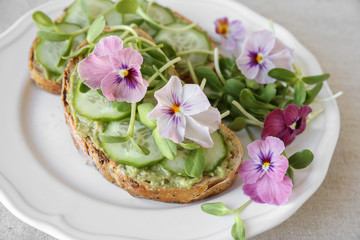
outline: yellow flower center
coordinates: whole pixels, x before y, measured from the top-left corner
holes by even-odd
[[[257,55],[255,59],[257,63],[262,63],[263,59],[263,55],[260,53],[258,54]]]
[[[119,76],[120,74],[121,78],[123,78],[129,75],[129,71],[127,69],[123,69],[119,71]]]
[[[296,122],[296,120],[291,126],[290,124],[290,128],[293,130],[297,129],[296,128],[296,124],[297,126]]]
[[[269,166],[270,166],[270,162],[269,161],[265,161],[264,163],[263,161],[263,167],[262,165],[263,170],[266,170],[264,171],[268,170]]]
[[[221,22],[218,27],[218,33],[225,36],[228,34],[229,27],[228,24],[224,23],[226,22]]]
[[[174,113],[175,114],[179,112],[180,112],[180,106],[175,103],[174,103],[172,107],[171,106],[170,111]]]

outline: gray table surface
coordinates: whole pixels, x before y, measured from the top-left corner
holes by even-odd
[[[341,90],[345,93],[338,101],[341,114],[341,130],[339,139],[326,179],[318,190],[295,214],[286,221],[273,229],[253,238],[254,240],[269,239],[360,239],[360,173],[360,139],[359,135],[360,123],[360,86],[359,71],[360,59],[360,0],[308,0],[304,1],[290,0],[256,0],[243,0],[239,2],[282,25],[294,34],[302,44],[306,47],[316,56],[325,72],[331,73],[329,84],[334,93]],[[54,238],[38,230],[19,220],[0,204],[0,239],[21,239],[41,239],[48,240]],[[22,15],[32,8],[48,1],[49,0],[0,0],[0,34]]]

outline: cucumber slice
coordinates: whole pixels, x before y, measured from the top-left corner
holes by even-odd
[[[115,8],[105,15],[105,19],[108,26],[121,25],[123,22],[123,15],[115,10]]]
[[[162,29],[157,33],[154,37],[155,42],[165,41],[171,44],[174,49],[178,52],[190,50],[195,49],[200,50],[198,49],[205,50],[211,50],[211,46],[206,33],[203,32],[195,28],[182,32],[175,32]],[[193,66],[204,64],[208,58],[208,54],[190,54],[189,57],[191,62]],[[181,28],[186,26],[189,24],[181,23],[174,23],[167,26],[174,28]],[[182,66],[186,66],[185,59],[178,63]]]
[[[140,168],[146,167],[162,161],[164,157],[158,149],[152,137],[152,131],[141,124],[137,121],[135,121],[133,138],[135,139],[137,143],[145,147],[150,150],[150,154],[144,155],[134,148],[130,141],[125,142],[121,143],[107,143],[103,142],[101,143],[103,147],[105,153],[113,160],[121,164],[131,165],[135,167]],[[125,136],[127,132],[129,121],[126,119],[121,121],[111,122],[109,124],[105,129],[104,134],[110,136]]]
[[[76,87],[74,95],[74,100],[73,98],[75,108],[80,115],[93,120],[105,121],[122,119],[128,117],[130,114],[130,110],[125,112],[121,112],[114,108],[112,102],[107,99],[103,96],[99,94],[96,90],[91,89],[85,93],[80,92],[80,86],[82,82],[79,80]]]
[[[59,29],[64,33],[69,34],[77,31],[83,28],[80,25],[72,23],[65,22],[61,22],[56,24]],[[72,50],[74,51],[85,39],[86,37],[86,34],[84,33],[79,35],[74,39]]]
[[[205,160],[204,173],[208,173],[214,171],[219,164],[226,158],[227,154],[227,150],[224,139],[223,135],[217,131],[213,133],[212,132],[211,136],[214,142],[214,148],[204,148],[205,154]],[[178,149],[177,154],[174,160],[165,159],[161,164],[165,169],[175,174],[183,176],[188,176],[184,170],[185,166],[185,162],[189,152],[189,150],[183,149]]]
[[[147,13],[150,18],[160,23],[161,24],[165,25],[169,24],[174,23],[176,19],[171,10],[160,5],[156,3],[152,3]]]

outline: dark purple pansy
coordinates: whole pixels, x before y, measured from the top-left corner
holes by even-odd
[[[295,104],[291,104],[286,107],[285,111],[278,109],[274,110],[267,115],[264,122],[264,128],[261,135],[262,139],[264,139],[268,136],[272,136],[280,138],[284,142],[285,146],[287,146],[292,143],[295,138],[295,136],[301,133],[305,130],[306,124],[306,118],[308,114],[312,112],[311,108],[307,106],[301,106],[300,109]]]

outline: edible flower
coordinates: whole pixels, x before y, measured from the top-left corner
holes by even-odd
[[[92,89],[101,89],[105,97],[111,101],[116,100],[120,102],[125,101],[130,103],[134,103],[140,101],[144,97],[149,84],[144,78],[143,80],[140,70],[141,65],[143,62],[143,58],[139,52],[131,48],[122,49],[123,45],[122,40],[118,37],[114,36],[110,36],[100,40],[100,41],[95,47],[93,52],[88,55],[88,57],[81,61],[78,66],[78,73],[83,82]]]
[[[211,148],[214,144],[210,135],[210,134],[218,129],[221,119],[219,111],[215,108],[211,107],[209,101],[199,85],[195,84],[185,84],[183,87],[180,80],[177,76],[172,76],[166,85],[162,88],[155,92],[155,97],[159,103],[156,106],[147,116],[151,119],[157,119],[157,125],[160,136],[170,139],[176,143],[181,143],[186,138],[195,142],[206,148]]]
[[[244,193],[250,197],[254,201],[260,203],[266,203],[276,205],[282,205],[287,201],[292,191],[293,184],[290,178],[284,175],[286,172],[289,165],[287,157],[281,155],[285,148],[284,144],[280,139],[273,137],[268,137],[264,140],[257,140],[248,145],[248,153],[251,159],[244,162],[240,165],[239,171],[239,175],[245,184],[243,188]]]
[[[246,29],[245,28],[240,20],[236,20],[229,22],[228,17],[223,17],[225,18],[220,18],[215,21],[215,29],[216,33],[220,35],[221,48],[225,50],[227,50],[232,51],[237,50],[239,43],[242,42],[246,33]]]
[[[258,83],[262,84],[266,84],[275,82],[276,80],[268,76],[269,71],[274,68],[282,68],[292,70],[292,60],[293,50],[285,46],[280,40],[276,39],[272,32],[267,30],[258,31],[248,35],[245,41],[242,53],[241,54],[236,61],[238,67],[247,79],[255,79]]]
[[[307,106],[301,106],[300,109],[295,104],[291,104],[286,107],[285,111],[278,109],[274,110],[267,115],[264,121],[264,128],[262,131],[261,138],[264,139],[269,136],[279,137],[284,142],[285,146],[287,146],[292,143],[296,135],[301,134],[305,130],[306,126],[306,118],[308,114],[312,112],[311,108]]]

